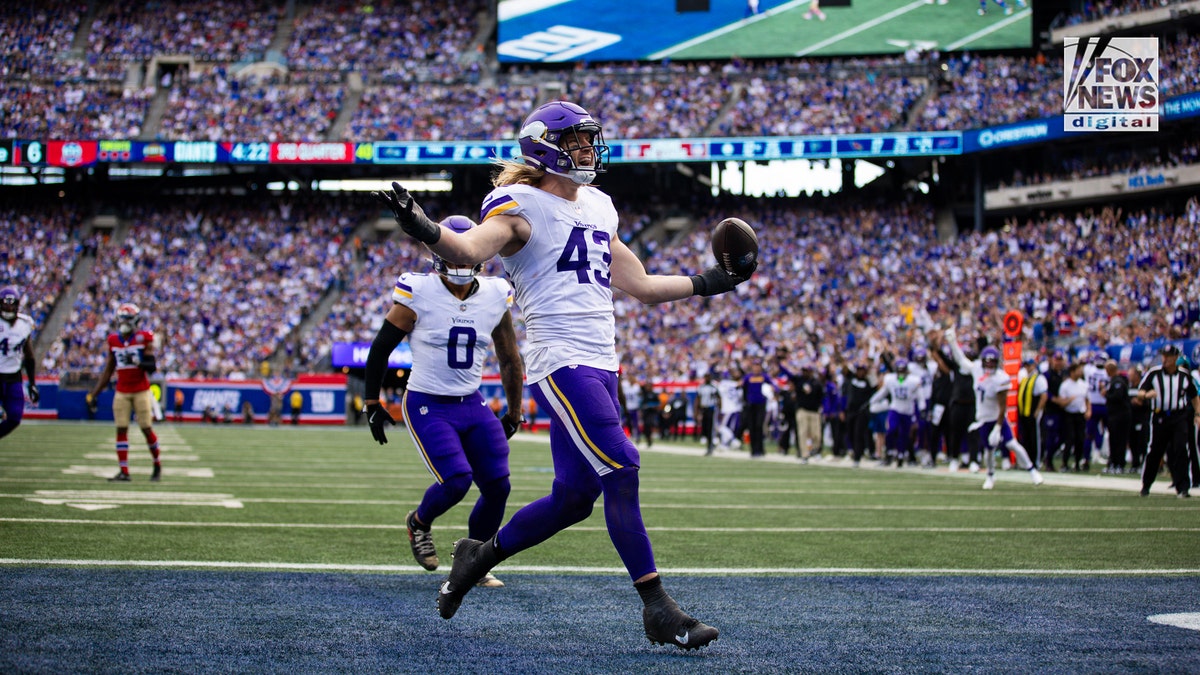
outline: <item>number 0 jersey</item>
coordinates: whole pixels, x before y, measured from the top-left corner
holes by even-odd
[[[140,330],[133,333],[127,340],[117,333],[107,336],[106,347],[115,358],[117,379],[116,390],[123,393],[135,393],[149,389],[151,384],[147,373],[139,367],[147,346],[152,345],[155,338],[150,331]]]
[[[516,289],[516,301],[523,313],[526,329],[524,359],[528,381],[534,384],[565,365],[582,365],[615,372],[619,365],[616,353],[613,297],[610,285],[611,242],[616,236],[618,216],[610,197],[596,188],[582,186],[575,201],[567,200],[535,187],[520,184],[496,188],[485,198],[481,213],[481,222],[494,215],[513,215],[522,217],[530,223],[530,238],[515,255],[500,258]]]
[[[512,305],[513,291],[507,281],[493,277],[477,277],[478,289],[464,300],[455,297],[436,274],[417,274],[405,273],[398,278],[392,294],[393,301],[412,309],[417,316],[414,329],[409,338],[413,359],[413,365],[407,389],[435,395],[463,396],[476,392],[481,384],[483,366],[492,342],[492,333]]]

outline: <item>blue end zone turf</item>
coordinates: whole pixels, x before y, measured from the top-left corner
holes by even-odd
[[[1128,673],[1200,671],[1200,632],[1149,623],[1149,614],[1195,611],[1200,603],[1200,581],[1193,577],[986,578],[982,577],[677,577],[665,579],[671,592],[688,612],[721,629],[721,639],[697,653],[650,645],[642,633],[638,595],[623,577],[501,575],[508,585],[502,590],[474,589],[453,621],[439,619],[433,602],[440,575],[373,575],[1,568],[0,573],[0,673],[149,672],[627,673],[947,673],[980,672]]]

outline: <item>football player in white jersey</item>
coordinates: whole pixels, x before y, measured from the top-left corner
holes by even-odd
[[[25,393],[22,383],[22,368],[28,376],[29,401],[36,406],[40,398],[35,379],[36,362],[32,347],[33,320],[31,316],[19,312],[20,296],[17,290],[11,286],[0,289],[0,439],[8,435],[20,425],[25,409]]]
[[[474,482],[480,493],[468,520],[468,536],[489,539],[500,528],[510,490],[507,441],[521,425],[523,371],[511,315],[512,287],[502,278],[477,276],[483,265],[458,266],[434,255],[434,274],[401,274],[392,292],[393,304],[371,346],[365,370],[364,405],[372,435],[381,445],[387,442],[385,427],[394,421],[380,400],[380,390],[390,355],[407,334],[414,359],[402,403],[403,417],[414,443],[434,481],[424,494],[419,506],[405,516],[410,545],[415,560],[428,571],[438,568],[439,561],[431,533],[432,522],[462,500]],[[479,391],[484,363],[490,346],[494,345],[508,408],[498,420]],[[453,216],[442,223],[453,231],[464,232],[475,224],[464,216]],[[499,587],[504,584],[489,573],[478,581],[480,586]]]
[[[895,372],[884,375],[880,389],[872,397],[870,402],[877,405],[887,400],[888,406],[886,445],[888,455],[881,458],[881,465],[887,465],[894,453],[897,468],[903,467],[905,461],[915,462],[912,452],[912,435],[918,394],[922,384],[921,377],[910,375],[910,364],[906,358],[897,358],[893,364]]]
[[[720,404],[720,411],[721,417],[718,431],[720,450],[740,449],[741,445],[741,416],[744,398],[740,376],[740,370],[735,374],[725,369],[716,385]]]
[[[1084,462],[1084,467],[1090,467],[1090,457],[1101,450],[1108,425],[1107,400],[1106,396],[1110,378],[1104,366],[1109,357],[1103,350],[1098,350],[1092,356],[1090,362],[1083,365],[1083,376],[1087,384],[1088,398],[1091,405],[1091,415],[1086,422],[1086,439]]]
[[[619,361],[616,353],[613,290],[618,289],[647,305],[678,300],[694,295],[711,296],[731,291],[753,273],[757,260],[752,260],[735,275],[716,265],[696,275],[651,275],[617,235],[618,214],[609,195],[589,185],[604,168],[608,152],[600,126],[586,110],[570,102],[554,101],[540,106],[524,121],[519,132],[520,161],[501,161],[493,181],[495,189],[484,199],[479,226],[460,234],[431,222],[401,185],[377,196],[388,203],[402,229],[443,257],[467,264],[485,261],[499,253],[526,321],[527,339],[524,352],[529,384],[539,405],[551,418],[551,449],[556,473],[551,494],[520,509],[489,542],[464,539],[456,543],[452,570],[439,589],[437,601],[442,618],[451,618],[474,582],[503,559],[545,541],[558,532],[589,517],[596,499],[604,493],[604,512],[611,539],[645,605],[642,619],[649,640],[693,650],[715,640],[719,631],[688,616],[663,589],[639,508],[639,451],[621,430],[616,390]]]
[[[1000,352],[996,347],[988,346],[982,349],[978,361],[968,360],[958,343],[955,331],[952,327],[945,332],[945,340],[950,346],[953,357],[961,370],[970,372],[974,379],[976,414],[975,421],[967,431],[976,433],[986,461],[987,477],[983,486],[986,491],[994,488],[995,450],[1002,447],[1015,453],[1020,468],[1028,470],[1034,485],[1041,485],[1043,477],[1033,465],[1025,448],[1015,439],[1007,419],[1008,393],[1012,386],[1011,378],[1000,366]]]

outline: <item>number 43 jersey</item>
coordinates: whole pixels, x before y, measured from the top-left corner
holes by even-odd
[[[512,215],[522,217],[530,223],[531,237],[515,255],[500,258],[516,289],[516,301],[523,313],[526,329],[526,344],[523,353],[528,382],[535,383],[565,365],[583,365],[616,372],[619,368],[616,353],[613,297],[610,285],[611,243],[617,235],[618,216],[609,196],[594,187],[580,187],[575,201],[569,201],[538,188],[520,184],[496,188],[485,198],[480,220],[496,215]]]
[[[456,297],[446,288],[439,275],[406,273],[400,276],[393,291],[393,301],[410,308],[417,316],[414,329],[409,338],[413,361],[413,365],[408,384],[408,389],[434,395],[465,396],[476,392],[481,384],[483,366],[493,341],[492,333],[512,305],[513,291],[507,280],[491,277],[477,277],[479,287],[463,301]]]

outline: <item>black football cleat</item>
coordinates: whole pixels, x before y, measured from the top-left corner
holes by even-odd
[[[123,471],[119,471],[116,475],[107,479],[110,482],[131,482],[131,478],[128,472]]]
[[[159,482],[161,479],[161,465],[154,465],[152,474],[150,478],[150,482]]]
[[[485,542],[464,538],[455,542],[452,556],[453,560],[451,571],[439,587],[437,604],[440,616],[444,619],[450,619],[455,615],[463,598],[491,569],[497,562],[494,552]]]
[[[412,554],[417,563],[426,570],[436,570],[439,564],[438,558],[430,529],[420,529],[415,522],[415,509],[406,516],[406,526]]]
[[[691,617],[681,610],[674,600],[668,597],[664,601],[643,607],[643,617],[645,633],[648,639],[654,644],[671,644],[685,650],[698,649],[717,639],[719,635],[719,629],[707,625]]]

